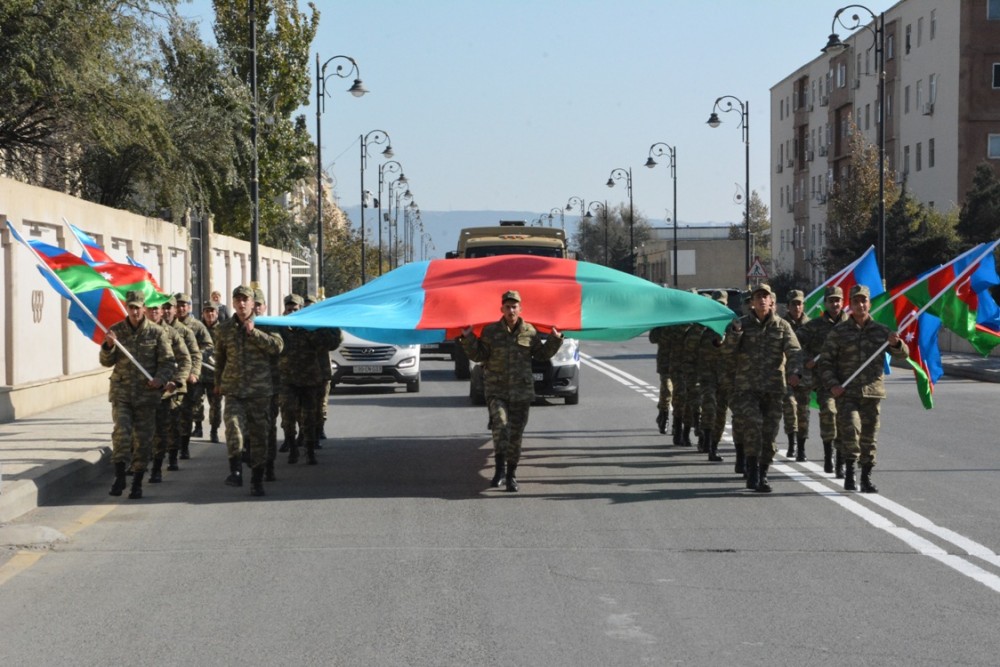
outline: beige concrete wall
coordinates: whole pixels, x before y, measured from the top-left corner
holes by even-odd
[[[678,289],[744,287],[746,283],[743,270],[745,247],[744,241],[723,239],[703,240],[679,240],[677,245]],[[636,273],[641,277],[666,286],[673,286],[673,244],[671,240],[654,240],[646,242],[640,249],[636,259]]]
[[[82,250],[63,219],[85,230],[118,262],[130,256],[148,267],[165,292],[192,292],[191,239],[187,229],[162,220],[145,217],[83,201],[78,198],[0,177],[0,292],[4,297],[0,311],[0,345],[4,352],[0,365],[0,422],[25,417],[107,391],[107,371],[98,364],[98,346],[82,334],[68,318],[68,302],[59,296],[38,272],[34,256],[12,238],[3,222],[9,220],[25,238],[35,238],[79,254]],[[249,283],[250,243],[237,239],[210,234],[206,248],[213,259],[205,284],[216,285],[227,296],[237,284]],[[291,290],[291,254],[272,249],[260,247],[260,282],[272,305],[269,313],[276,314],[281,295]]]

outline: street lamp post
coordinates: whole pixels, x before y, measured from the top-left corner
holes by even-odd
[[[388,222],[388,212],[384,220],[382,213],[382,197],[384,178],[384,173],[399,173],[398,179],[405,183],[407,180],[403,173],[401,164],[395,160],[391,160],[380,165],[379,166],[378,203],[378,218],[379,222],[378,237],[378,243],[379,275],[382,275],[383,256],[382,255],[382,225]]]
[[[320,298],[325,296],[323,269],[323,223],[322,206],[323,202],[322,171],[321,116],[325,106],[326,88],[326,81],[329,76],[335,76],[346,79],[356,73],[357,77],[348,91],[355,97],[360,97],[368,92],[365,88],[360,78],[360,72],[356,61],[351,57],[343,55],[334,56],[324,62],[320,66],[320,57],[317,52],[316,59],[317,83],[316,88],[317,103],[316,110],[316,179],[317,215],[317,241],[318,253],[317,276],[318,282],[317,291]],[[345,70],[345,64],[338,62],[336,70],[329,75],[326,74],[326,68],[332,62],[341,60],[350,63],[350,67]]]
[[[615,180],[620,180],[625,179],[629,198],[629,273],[635,276],[635,256],[634,233],[634,215],[633,200],[632,177],[631,169],[617,168],[612,170],[606,185],[612,189],[615,185]]]
[[[608,266],[609,258],[609,225],[607,201],[602,203],[598,201],[593,201],[586,208],[586,213],[584,217],[593,218],[592,210],[599,210],[604,216],[604,266]],[[582,201],[581,203],[581,210],[585,209]]]
[[[745,249],[745,273],[749,274],[752,259],[751,255],[750,234],[750,188],[749,184],[750,164],[749,119],[749,103],[731,95],[725,95],[716,99],[711,113],[707,123],[711,128],[717,128],[721,123],[717,113],[719,110],[726,112],[739,111],[741,118],[739,126],[742,130],[742,139],[745,145],[745,211],[744,215]],[[719,104],[725,100],[726,102],[725,109]],[[677,217],[675,209],[674,214],[675,222]],[[739,106],[734,108],[733,101]]]
[[[559,215],[560,219],[560,227],[565,231],[564,210],[560,207],[552,207],[549,213],[550,225],[551,227],[551,221],[554,215]]]
[[[885,194],[885,90],[886,75],[884,63],[885,57],[884,49],[885,45],[884,12],[877,15],[867,7],[857,4],[851,4],[836,11],[831,26],[831,32],[827,44],[821,51],[833,57],[847,49],[848,45],[841,41],[835,30],[838,22],[849,32],[862,27],[860,16],[856,13],[851,16],[852,23],[848,25],[843,21],[842,14],[849,9],[857,9],[867,11],[872,20],[872,24],[863,26],[872,34],[879,80],[878,91],[878,119],[879,181],[877,247],[876,251],[878,264],[883,283],[886,278],[886,247]]]
[[[391,222],[389,228],[389,235],[388,246],[391,250],[390,257],[390,268],[397,268],[399,265],[399,236],[398,217],[400,202],[401,198],[407,198],[412,200],[412,195],[408,188],[403,192],[399,192],[398,188],[407,186],[409,182],[405,179],[398,178],[391,182],[388,189],[390,200],[390,204],[395,204],[394,212],[390,213]]]
[[[368,156],[368,145],[385,143],[386,147],[381,153],[384,158],[389,159],[393,157],[393,153],[391,145],[391,140],[387,132],[376,129],[360,136],[360,179],[361,211],[360,215],[361,223],[361,282],[363,286],[366,282],[366,255],[365,226],[366,192],[364,186],[364,178]],[[381,276],[381,258],[379,254],[379,273]]]
[[[652,145],[649,150],[649,156],[645,165],[647,168],[654,168],[657,164],[653,156],[659,157],[665,155],[669,155],[670,163],[670,172],[673,183],[673,250],[672,254],[673,276],[673,285],[675,289],[679,289],[678,276],[678,244],[677,231],[678,223],[676,211],[677,195],[676,154],[676,148],[663,142],[657,142]]]

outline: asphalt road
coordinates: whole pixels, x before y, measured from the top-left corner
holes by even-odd
[[[654,429],[656,374],[650,345],[639,339],[623,343],[586,343],[580,405],[552,401],[532,408],[517,495],[487,488],[491,467],[485,409],[468,405],[467,383],[454,380],[445,361],[426,361],[420,394],[371,388],[339,389],[334,398],[319,466],[281,464],[264,500],[221,484],[227,472],[223,446],[197,443],[192,460],[137,502],[108,498],[104,479],[58,506],[40,508],[17,523],[54,528],[68,537],[46,549],[0,554],[0,665],[107,664],[565,665],[762,664],[996,665],[1000,651],[1000,527],[996,507],[1000,463],[991,411],[1000,398],[1000,386],[959,380],[939,383],[933,412],[921,409],[911,380],[898,370],[890,380],[875,478],[882,495],[843,494],[818,468],[819,438],[808,441],[813,463],[776,465],[773,495],[749,494],[732,471],[731,445],[724,446],[725,464],[711,464],[691,449],[672,448]]]

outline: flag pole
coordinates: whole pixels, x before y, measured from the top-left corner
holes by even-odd
[[[964,258],[968,255],[976,251],[982,244],[979,246],[973,247],[947,263],[939,266],[939,267],[925,276],[924,279],[918,279],[908,287],[893,295],[888,299],[882,303],[870,313],[873,315],[895,301],[895,300],[904,295],[925,279],[928,279],[940,271],[950,266]],[[936,301],[937,297],[930,302]],[[984,255],[979,258],[981,260]]]
[[[946,286],[942,289],[919,310],[908,314],[898,328],[900,332],[904,331],[948,291],[976,270],[980,261],[986,256],[994,251],[1000,240],[997,240],[990,244],[988,248],[984,251]],[[888,340],[850,376],[840,386],[845,387],[866,367],[888,347]],[[953,261],[960,259],[963,255]]]
[[[9,220],[5,222],[15,238],[35,256],[38,267],[52,277],[58,284],[62,286],[69,298],[107,335],[108,330],[64,283],[58,275],[48,266],[35,249],[28,243],[24,239]],[[142,373],[150,382],[153,378],[149,373],[121,343],[116,338],[115,344]]]
[[[851,263],[826,280],[813,290],[805,297],[804,302],[806,302],[830,284],[838,280],[851,271],[864,260],[866,256],[874,251],[874,246],[870,246],[864,253]]]
[[[64,216],[60,216],[64,224],[69,227],[71,233],[81,247],[82,252],[81,257],[90,265],[94,260],[87,247],[82,241],[75,228]],[[128,313],[126,308],[120,299],[116,296],[115,300],[123,314],[123,315],[127,317]]]

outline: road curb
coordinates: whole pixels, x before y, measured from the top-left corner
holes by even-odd
[[[4,481],[0,494],[0,524],[9,522],[66,493],[79,485],[89,482],[104,473],[111,454],[111,446],[105,446],[85,453],[77,458],[67,461],[54,461],[47,463],[32,471],[29,478],[10,481]]]

